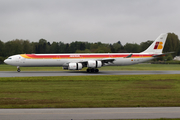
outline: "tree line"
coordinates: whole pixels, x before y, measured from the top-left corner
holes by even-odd
[[[2,63],[6,57],[17,54],[25,54],[23,53],[29,54],[34,53],[38,54],[53,53],[138,53],[143,51],[149,47],[152,43],[155,40],[148,40],[145,42],[141,42],[140,44],[134,43],[127,43],[123,46],[120,41],[117,42],[112,44],[108,44],[99,42],[93,43],[77,41],[69,43],[59,42],[53,42],[51,43],[44,39],[41,39],[37,42],[31,42],[28,40],[17,39],[6,42],[4,42],[0,40],[0,62]],[[165,46],[163,52],[174,52],[174,54],[170,54],[167,56],[160,59],[162,60],[172,60],[173,57],[176,56],[180,55],[180,41],[177,35],[173,33],[168,33],[168,35]]]

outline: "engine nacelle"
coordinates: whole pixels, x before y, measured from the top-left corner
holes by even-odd
[[[102,66],[102,62],[101,61],[97,61],[91,60],[89,61],[88,62],[87,67],[90,68],[100,68]]]
[[[83,67],[81,63],[69,63],[68,69],[71,70],[81,70]]]

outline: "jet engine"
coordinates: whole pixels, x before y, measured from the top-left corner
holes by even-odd
[[[81,63],[69,63],[68,69],[71,70],[81,70],[83,66],[82,65]]]
[[[80,63],[69,63],[68,66],[63,66],[63,69],[66,70],[81,70],[83,67],[84,66]]]
[[[90,68],[100,68],[102,66],[102,62],[100,61],[99,61],[92,60],[88,61],[87,67]]]

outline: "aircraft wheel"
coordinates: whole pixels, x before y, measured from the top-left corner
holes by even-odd
[[[92,71],[89,69],[85,70],[89,73]]]
[[[17,72],[20,72],[21,71],[19,66],[17,66]]]
[[[95,72],[98,73],[99,71],[99,69],[95,69]]]
[[[17,71],[18,72],[22,71],[18,68]]]
[[[95,69],[91,69],[91,72],[94,73],[95,71]]]
[[[98,73],[99,71],[99,69],[87,69],[86,71],[89,73]]]

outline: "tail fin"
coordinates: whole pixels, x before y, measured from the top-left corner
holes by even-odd
[[[144,51],[141,53],[146,53],[157,54],[161,54],[165,44],[166,40],[168,34],[166,33],[164,33],[160,35],[148,48]]]

